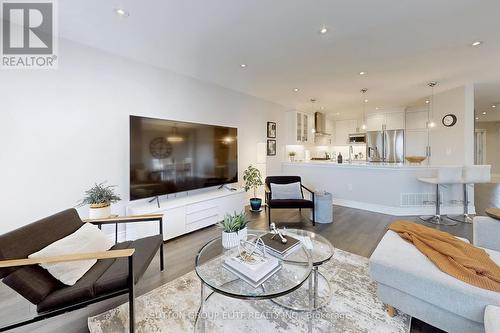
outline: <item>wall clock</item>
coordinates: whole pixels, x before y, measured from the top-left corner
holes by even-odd
[[[457,121],[457,119],[456,115],[452,114],[446,114],[442,119],[442,124],[447,127],[451,127],[455,125]]]
[[[149,146],[150,152],[153,157],[158,159],[162,159],[166,158],[170,156],[172,152],[172,145],[163,137],[157,137],[151,141]]]

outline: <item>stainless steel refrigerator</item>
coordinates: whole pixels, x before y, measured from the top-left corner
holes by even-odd
[[[405,145],[404,143],[405,135],[404,130],[369,131],[366,133],[367,157],[368,162],[379,162],[400,163],[404,162],[404,149]]]

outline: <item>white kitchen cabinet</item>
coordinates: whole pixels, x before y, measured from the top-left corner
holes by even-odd
[[[287,113],[288,133],[288,138],[287,140],[289,144],[302,144],[312,142],[313,135],[312,130],[314,125],[314,121],[313,116],[305,113],[294,111],[290,111]]]
[[[349,134],[356,133],[357,131],[357,120],[339,120],[335,122],[335,144],[338,145],[343,145],[348,144],[348,138]]]
[[[366,131],[380,131],[384,129],[385,119],[385,118],[384,114],[378,113],[376,114],[370,114],[366,116]]]
[[[412,130],[413,129],[426,129],[427,127],[428,115],[428,111],[426,110],[419,110],[417,111],[407,111],[406,114],[406,129]]]
[[[396,112],[392,113],[386,113],[385,116],[385,130],[390,130],[405,129],[405,113],[403,112]]]
[[[399,111],[397,112],[373,113],[367,115],[366,120],[367,118],[366,124],[367,128],[365,129],[368,131],[393,130],[398,129],[405,129],[405,115],[404,111]]]

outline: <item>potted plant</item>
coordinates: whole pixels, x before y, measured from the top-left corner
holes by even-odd
[[[293,162],[296,155],[296,152],[292,151],[291,150],[288,154],[289,157],[291,162]]]
[[[111,204],[120,201],[121,199],[114,191],[115,185],[105,185],[105,182],[98,184],[96,183],[93,187],[86,191],[85,190],[85,195],[78,205],[80,207],[85,205],[89,205],[89,219],[95,219],[106,218],[111,216]]]
[[[260,211],[261,209],[262,199],[258,198],[256,192],[257,187],[263,185],[262,178],[260,171],[256,168],[251,165],[244,171],[243,179],[245,182],[245,192],[253,188],[254,196],[250,199],[251,211]]]
[[[240,240],[245,240],[247,236],[247,225],[246,216],[244,212],[237,214],[236,212],[233,214],[226,214],[223,221],[218,224],[222,229],[222,244],[225,249],[229,249],[235,247],[239,245]]]

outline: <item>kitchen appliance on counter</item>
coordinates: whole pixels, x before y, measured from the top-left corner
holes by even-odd
[[[349,139],[349,143],[366,143],[366,134],[364,133],[352,133],[354,134],[349,134],[348,139]]]
[[[404,149],[405,131],[401,129],[399,130],[371,131],[366,132],[367,156],[367,161],[372,162],[379,162],[400,163],[404,162],[405,153]]]

